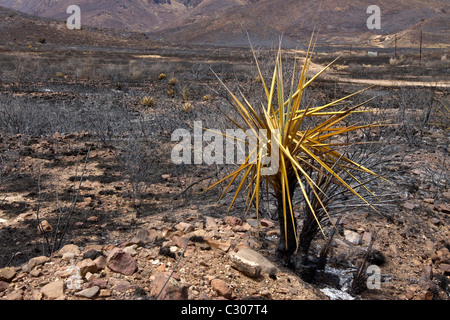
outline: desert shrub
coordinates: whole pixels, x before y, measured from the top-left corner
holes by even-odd
[[[142,106],[149,107],[153,106],[155,102],[153,97],[144,96],[141,100],[140,102]]]
[[[160,73],[157,78],[159,79],[157,80],[162,80],[166,78],[166,74],[164,73]]]
[[[182,107],[185,112],[189,112],[193,110],[194,107],[192,103],[190,102],[186,102],[182,105],[184,106]]]
[[[173,98],[175,95],[175,90],[173,89],[168,89],[167,92],[166,92],[169,97]]]
[[[258,132],[264,131],[268,137],[260,136],[255,138],[258,143],[246,143],[249,149],[245,161],[237,165],[232,172],[212,185],[208,190],[222,183],[226,183],[221,199],[226,195],[231,186],[235,184],[230,205],[230,211],[241,195],[245,200],[246,214],[253,206],[258,218],[261,206],[260,195],[270,189],[275,200],[280,229],[280,240],[277,251],[286,262],[292,265],[301,276],[309,278],[311,269],[318,269],[309,255],[311,243],[318,233],[326,236],[324,227],[328,223],[333,227],[332,213],[335,208],[333,199],[338,199],[345,192],[356,201],[378,212],[370,202],[373,198],[369,182],[381,176],[365,166],[366,155],[362,152],[359,159],[352,150],[361,151],[359,145],[352,142],[359,129],[376,127],[374,123],[363,124],[349,120],[350,116],[357,115],[357,109],[363,107],[367,102],[356,104],[342,103],[349,100],[359,92],[317,105],[303,102],[303,95],[326,68],[311,79],[307,80],[308,68],[312,56],[308,53],[303,68],[293,69],[286,78],[280,50],[277,55],[272,74],[265,78],[258,64],[258,72],[261,78],[262,94],[252,99],[247,99],[240,87],[238,95],[224,85],[229,96],[229,100],[238,113],[238,119],[233,119],[230,113],[223,112],[231,124]],[[294,210],[294,199],[298,199],[303,204],[302,225],[300,230]],[[273,157],[269,166],[266,153],[270,152]],[[254,154],[255,158],[250,161],[249,154]],[[262,173],[267,169],[271,173]],[[346,142],[345,137],[351,138]],[[264,150],[259,149],[262,144]]]
[[[168,82],[170,86],[171,85],[173,86],[176,85],[178,83],[178,79],[174,77],[170,78]]]
[[[202,97],[203,102],[204,101],[211,101],[212,100],[212,96],[209,94],[205,95]]]

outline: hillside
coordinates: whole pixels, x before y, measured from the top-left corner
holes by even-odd
[[[99,29],[84,27],[80,30],[69,30],[66,26],[65,22],[32,16],[13,10],[2,7],[0,7],[0,31],[2,35],[0,38],[0,46],[10,49],[13,48],[33,48],[45,46],[72,47],[148,47],[153,48],[157,46],[157,42],[140,33],[125,33],[117,30]]]
[[[447,1],[439,0],[426,1],[386,0],[371,1],[367,0],[325,0],[321,1],[303,0],[188,0],[159,0],[101,1],[83,0],[78,2],[82,12],[82,24],[103,28],[111,28],[132,31],[146,32],[166,41],[175,42],[204,43],[223,43],[231,45],[247,44],[246,30],[250,33],[254,41],[260,44],[272,45],[278,41],[279,36],[283,34],[287,44],[295,45],[310,37],[312,30],[319,29],[328,43],[364,44],[372,35],[389,35],[413,28],[419,23],[426,25],[431,38],[440,38],[443,25],[433,21],[448,21],[450,5]],[[56,0],[42,1],[36,0],[24,1],[0,0],[0,5],[43,17],[63,20],[67,18],[66,8],[73,3],[69,0]],[[381,9],[382,30],[368,30],[365,24],[369,15],[365,12],[369,5],[378,5]],[[405,46],[412,45],[408,36],[404,41]]]

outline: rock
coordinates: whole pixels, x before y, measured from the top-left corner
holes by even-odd
[[[77,256],[81,253],[79,248],[77,245],[71,244],[67,244],[69,245],[66,245],[59,250],[59,254],[63,255],[66,253],[71,253],[75,256]]]
[[[56,299],[62,297],[64,294],[64,283],[62,280],[58,280],[48,284],[41,288],[40,292],[44,295],[43,296],[48,298],[49,299]]]
[[[105,279],[94,278],[93,280],[89,282],[88,287],[97,286],[101,289],[106,289],[107,287],[108,281],[109,280]]]
[[[212,248],[215,249],[219,249],[225,252],[228,252],[231,246],[231,244],[227,242],[224,242],[207,238],[205,238],[205,242]]]
[[[205,228],[208,229],[216,229],[218,227],[216,222],[214,218],[209,216],[206,216],[205,219]]]
[[[409,201],[408,201],[404,203],[403,202],[403,207],[409,210],[413,210],[416,206],[415,204]]]
[[[181,222],[176,225],[175,226],[176,229],[183,232],[183,233],[187,233],[191,232],[195,229],[193,225],[185,222]]]
[[[28,269],[29,267],[28,271],[30,271],[35,267],[39,265],[43,265],[44,264],[50,260],[48,257],[44,256],[41,256],[37,257],[30,259],[28,263],[27,262]]]
[[[96,216],[90,216],[87,220],[88,222],[93,223],[98,222],[99,218]]]
[[[123,247],[123,251],[131,255],[132,257],[136,255],[137,254],[136,247],[137,249],[137,245],[135,243],[134,245],[128,246],[124,248]]]
[[[98,295],[99,298],[103,298],[110,297],[111,295],[111,291],[108,289],[100,289],[100,291]]]
[[[181,237],[173,235],[171,239],[178,248],[184,249],[188,243],[188,239],[186,238]]]
[[[16,290],[11,293],[5,296],[4,299],[7,300],[13,300],[17,301],[19,300],[23,300],[23,291],[21,290]]]
[[[259,253],[249,248],[242,248],[236,253],[231,253],[230,256],[232,262],[232,266],[238,270],[251,277],[258,277],[262,273],[267,274],[271,277],[275,277],[279,269],[269,260]]]
[[[261,266],[257,263],[253,261],[237,256],[237,254],[233,253],[230,256],[232,264],[232,266],[241,272],[248,276],[255,278],[259,277],[261,273]]]
[[[233,226],[241,226],[243,223],[242,219],[241,219],[237,217],[231,216],[226,216],[224,220],[226,224]]]
[[[9,287],[9,283],[4,281],[0,281],[0,293],[4,291]]]
[[[40,277],[42,275],[42,271],[38,268],[36,267],[32,270],[31,270],[29,274],[33,277]]]
[[[94,260],[95,265],[96,264],[98,272],[100,270],[101,270],[105,269],[106,265],[106,257],[102,255],[103,256],[100,256]]]
[[[274,222],[272,220],[265,218],[261,219],[260,222],[261,226],[265,227],[272,228],[276,226]]]
[[[367,245],[369,245],[372,239],[373,235],[371,232],[365,231],[362,236],[362,242]]]
[[[344,230],[344,236],[346,241],[355,245],[359,245],[362,244],[362,236],[358,233],[354,231],[350,230]]]
[[[37,225],[37,230],[38,234],[41,234],[51,232],[53,231],[53,227],[51,225],[47,220],[42,220],[38,226]]]
[[[180,284],[172,277],[167,281],[169,276],[163,273],[158,273],[152,282],[150,290],[150,295],[156,298],[159,294],[158,300],[188,300],[188,287]],[[164,286],[164,289],[161,293],[161,291]]]
[[[5,267],[5,268],[0,269],[0,281],[11,282],[16,275],[16,272],[14,268],[9,267]]]
[[[113,271],[121,273],[125,275],[132,275],[137,269],[137,264],[133,257],[119,248],[114,248],[109,254],[106,260],[106,265]]]
[[[130,243],[135,244],[142,246],[147,243],[156,241],[163,238],[162,232],[159,231],[154,229],[147,230],[143,229],[139,229],[136,234],[130,241]]]
[[[98,271],[97,266],[95,263],[95,262],[90,259],[85,259],[75,265],[79,268],[80,274],[83,277],[85,277],[88,272],[93,273],[97,272]]]
[[[100,287],[98,286],[93,286],[91,287],[75,293],[75,296],[77,296],[90,299],[94,298],[99,292],[100,291]]]
[[[443,274],[450,275],[450,264],[441,263],[440,266],[441,270],[445,273]]]
[[[211,288],[215,291],[221,296],[227,299],[231,299],[232,295],[232,291],[231,289],[226,282],[220,279],[213,279],[211,282]]]
[[[65,261],[72,261],[70,260],[75,259],[75,254],[71,252],[67,252],[62,255],[62,259]]]
[[[89,250],[83,252],[83,259],[89,259],[94,260],[99,257],[104,255],[103,254],[102,251],[97,250],[93,249],[89,249]]]

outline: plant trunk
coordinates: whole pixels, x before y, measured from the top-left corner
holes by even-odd
[[[287,259],[294,253],[297,248],[297,221],[291,209],[292,203],[289,202],[286,196],[285,200],[286,216],[285,216],[283,208],[283,197],[281,193],[277,195],[277,210],[280,228],[280,241],[277,250],[279,254],[283,257]],[[296,184],[291,184],[289,188],[291,202],[295,190]]]
[[[318,231],[318,226],[316,221],[309,207],[305,208],[305,216],[303,226],[299,236],[299,245],[298,254],[299,262],[304,265],[308,264],[309,260],[308,256],[311,244],[313,239],[316,235]]]

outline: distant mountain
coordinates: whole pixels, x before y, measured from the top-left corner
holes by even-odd
[[[417,0],[77,0],[82,12],[82,24],[103,28],[111,28],[151,33],[160,39],[172,42],[207,43],[220,43],[232,45],[248,44],[246,30],[250,33],[251,37],[256,43],[269,45],[277,42],[280,35],[284,34],[284,39],[293,45],[310,37],[312,31],[320,29],[322,41],[337,43],[363,43],[375,35],[386,36],[414,29],[421,24],[427,27],[431,38],[437,40],[448,32],[448,22],[445,27],[440,24],[447,22],[450,16],[450,4],[448,0],[431,0],[427,1]],[[73,4],[74,0],[0,0],[0,5],[38,16],[63,20],[68,18],[66,11],[68,6]],[[365,26],[369,15],[366,11],[369,5],[378,5],[381,10],[381,30],[370,30]],[[442,33],[442,27],[447,29]]]
[[[46,46],[80,47],[114,47],[127,48],[131,47],[148,48],[154,48],[160,45],[158,42],[141,33],[122,32],[117,30],[101,30],[89,27],[85,27],[80,30],[69,30],[66,26],[66,22],[29,15],[24,13],[0,6],[0,46],[2,49],[35,47]]]

